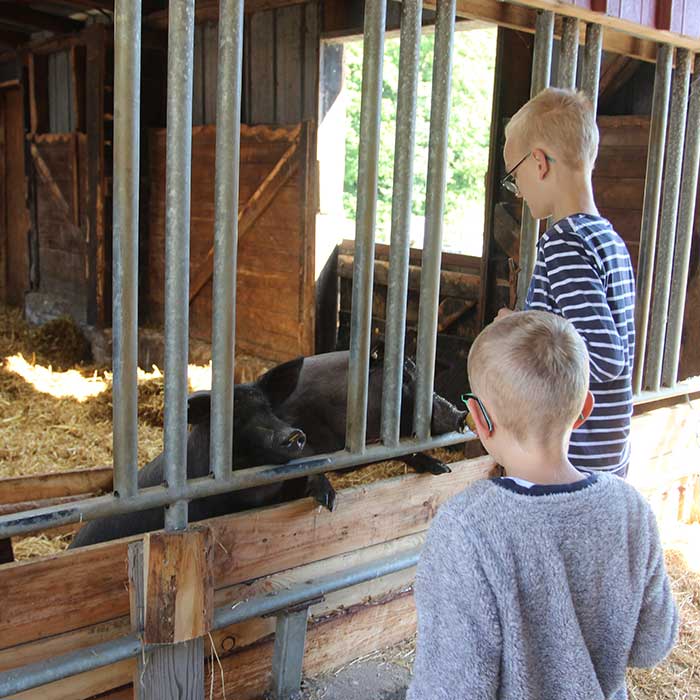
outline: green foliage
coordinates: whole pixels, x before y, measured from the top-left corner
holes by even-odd
[[[484,183],[488,162],[489,141],[495,58],[496,32],[492,28],[459,32],[455,34],[448,146],[448,176],[445,201],[445,241],[449,245],[451,236],[460,234],[451,230],[465,225],[465,217],[472,221],[472,230],[480,228],[473,218],[483,216]],[[377,223],[377,241],[388,241],[391,216],[391,205],[400,48],[398,39],[389,39],[385,42],[378,184]],[[344,206],[347,216],[354,219],[356,208],[362,73],[362,43],[345,44],[344,62],[347,118],[344,195]],[[434,34],[423,34],[421,41],[414,164],[413,215],[423,216],[425,205],[433,62]],[[459,248],[459,242],[451,246]]]

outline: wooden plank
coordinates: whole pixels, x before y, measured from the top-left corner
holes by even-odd
[[[596,201],[598,206],[602,208],[609,206],[621,208],[640,209],[643,202],[644,192],[644,180],[637,178],[610,178],[601,176],[596,178]]]
[[[216,120],[217,92],[218,60],[218,24],[209,22],[204,25],[203,32],[203,73],[204,93],[203,120],[205,124],[214,124]]]
[[[318,117],[319,81],[320,19],[320,3],[315,1],[307,4],[303,7],[304,17],[302,51],[303,49],[302,84],[302,103],[301,120],[305,121],[310,120],[316,122]]]
[[[440,294],[467,299],[478,299],[480,284],[479,276],[441,270]],[[352,280],[355,259],[347,255],[338,255],[338,275]],[[387,286],[388,282],[389,265],[386,261],[375,260],[374,267],[374,278],[375,284]],[[409,277],[408,288],[414,290],[420,289],[421,268],[413,265],[409,265]]]
[[[311,498],[208,521],[215,541],[213,573],[215,586],[219,588],[422,531],[427,527],[440,504],[476,479],[485,477],[494,465],[490,457],[452,464],[452,473],[436,477],[414,474],[338,492],[335,512],[320,511]],[[10,564],[2,568],[0,578],[0,598],[4,602],[0,615],[0,644],[6,649],[12,639],[12,646],[126,615],[129,609],[127,589],[126,549],[131,538],[62,553],[39,561]],[[51,600],[50,606],[40,602]]]
[[[250,18],[251,52],[250,67],[250,117],[252,123],[273,123],[277,122],[275,107],[276,92],[273,88],[275,79],[275,15],[273,11],[254,13]]]
[[[303,97],[302,75],[303,57],[302,52],[303,8],[298,6],[287,7],[275,11],[275,95],[276,105],[274,122],[283,124],[297,123],[301,120]]]
[[[315,350],[315,314],[316,276],[315,271],[316,249],[316,233],[315,226],[318,209],[317,192],[318,165],[317,160],[317,136],[316,121],[305,122],[300,149],[304,162],[303,188],[301,194],[300,227],[303,242],[299,250],[299,265],[302,293],[299,304],[301,314],[300,323],[300,352],[305,355],[313,354]]]
[[[644,179],[646,171],[647,146],[603,146],[599,150],[593,173],[593,182],[598,176],[638,178]]]
[[[197,24],[194,29],[193,66],[193,109],[192,122],[193,126],[198,126],[204,124],[204,93],[205,89],[203,71],[204,36],[203,31],[203,25]]]
[[[258,218],[270,204],[277,193],[281,188],[295,173],[299,165],[298,143],[291,144],[280,160],[271,171],[238,214],[238,232],[239,242],[248,233]],[[212,246],[204,259],[192,277],[190,285],[190,303],[193,300],[213,274],[213,257],[214,251]]]
[[[13,184],[6,191],[7,251],[6,267],[7,273],[6,299],[8,303],[17,306],[23,306],[25,293],[29,288],[30,281],[29,238],[30,223],[27,208],[27,175],[25,165],[25,150],[23,92],[21,88],[4,90],[5,118],[6,167],[6,181]]]
[[[84,33],[86,44],[86,117],[87,130],[88,184],[87,238],[89,250],[87,274],[88,282],[87,321],[93,325],[104,326],[108,320],[108,305],[107,298],[112,295],[106,278],[112,278],[107,269],[109,262],[106,254],[104,236],[104,133],[103,110],[105,78],[105,51],[106,37],[103,25],[95,24],[86,29]]]
[[[110,491],[112,487],[112,467],[98,467],[89,469],[15,477],[0,479],[0,504],[9,504],[32,500],[39,500],[72,496],[85,493],[100,493]]]

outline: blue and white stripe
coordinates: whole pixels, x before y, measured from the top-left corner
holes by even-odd
[[[628,251],[623,241],[608,221],[600,217],[586,214],[577,214],[558,221],[538,241],[536,262],[527,297],[526,308],[544,310],[563,316],[572,322],[586,344],[590,359],[590,388],[595,398],[595,407],[587,421],[571,435],[569,457],[573,465],[585,471],[608,471],[624,476],[628,468],[630,452],[629,440],[632,409],[631,379],[635,340],[634,319],[634,275]]]

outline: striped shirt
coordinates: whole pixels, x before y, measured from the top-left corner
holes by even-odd
[[[544,310],[563,316],[571,321],[585,342],[590,358],[590,389],[595,399],[594,411],[581,427],[572,432],[568,458],[576,468],[586,471],[609,471],[625,477],[629,465],[632,404],[631,376],[635,342],[634,315],[635,286],[630,257],[624,242],[606,219],[588,214],[574,214],[555,223],[538,241],[536,262],[526,301],[526,308]]]

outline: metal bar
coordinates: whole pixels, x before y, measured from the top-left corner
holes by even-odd
[[[700,380],[696,378],[677,383],[672,387],[662,387],[657,391],[643,391],[634,396],[634,405],[642,404],[660,400],[679,396],[696,394],[700,393]]]
[[[351,330],[350,328],[346,444],[351,452],[362,452],[365,448],[372,301],[376,203],[377,194],[384,38],[386,15],[386,0],[367,0],[365,5],[363,66],[357,195],[355,263],[353,278]]]
[[[578,19],[573,17],[565,17],[563,20],[563,30],[559,49],[559,60],[557,82],[558,88],[565,88],[574,89],[576,84],[579,38],[579,27],[580,23]]]
[[[117,0],[115,7],[114,51],[115,55],[114,100],[114,145],[113,250],[113,427],[114,491],[117,496],[132,497],[137,491],[137,420],[138,280],[140,116],[141,4],[141,0]]]
[[[553,12],[540,10],[537,14],[530,96],[533,97],[550,85],[551,57],[553,44],[554,18]],[[536,255],[536,248],[539,230],[539,221],[533,218],[528,206],[523,202],[519,259],[520,269],[517,285],[517,308],[523,310],[531,277],[534,268]]]
[[[423,441],[411,439],[402,440],[395,449],[380,444],[368,446],[364,454],[341,451],[309,460],[296,460],[283,465],[267,465],[236,471],[228,482],[205,477],[188,480],[180,489],[174,490],[160,486],[141,489],[135,497],[117,499],[110,495],[0,516],[0,539],[18,535],[37,530],[112,515],[163,506],[178,499],[190,500],[207,496],[231,492],[300,477],[393,458],[403,455],[465,442],[474,437],[472,433],[451,432]]]
[[[700,56],[696,56],[687,119],[685,152],[683,163],[678,223],[676,233],[668,320],[666,330],[665,348],[662,377],[664,385],[671,387],[675,385],[677,380],[680,355],[681,335],[684,316],[693,226],[695,213],[698,179],[698,172],[700,165]]]
[[[660,44],[657,56],[647,163],[637,279],[635,319],[636,341],[633,381],[633,393],[637,395],[642,390],[644,364],[651,295],[660,197],[670,91],[673,49],[670,45]]]
[[[194,0],[170,0],[169,5],[167,105],[166,217],[165,343],[164,441],[165,445],[165,476],[168,486],[176,492],[186,483],[187,437],[187,373],[189,326],[189,275],[192,108],[194,11]],[[178,500],[165,510],[165,528],[173,531],[187,527],[187,502]]]
[[[234,388],[234,368],[236,272],[238,225],[241,91],[242,83],[243,0],[221,0],[219,16],[219,60],[217,92],[215,206],[213,290],[211,424],[210,463],[214,477],[227,480],[232,475]]]
[[[413,567],[417,564],[420,553],[420,546],[400,554],[396,554],[291,587],[272,596],[264,595],[240,602],[233,606],[227,605],[214,611],[213,630],[218,630],[243,621],[273,613],[314,599],[342,589]],[[5,697],[80,673],[109,665],[151,651],[155,645],[142,645],[136,633],[112,641],[0,673],[0,697]]]
[[[399,443],[407,295],[410,248],[410,234],[417,89],[420,54],[421,22],[421,0],[405,0],[402,4],[399,70],[399,84],[397,109],[392,210],[392,221],[385,338],[386,347],[383,369],[382,417],[381,437],[385,445],[395,446]]]
[[[658,252],[654,277],[654,285],[651,317],[649,331],[649,351],[646,359],[645,376],[645,387],[655,391],[660,388],[671,281],[672,267],[679,200],[680,185],[690,79],[691,52],[686,49],[678,49],[676,56],[676,66],[672,83],[669,125],[666,150]]]
[[[448,152],[448,134],[456,0],[443,0],[437,3],[436,13],[427,179],[426,186],[425,233],[421,267],[421,285],[420,292],[416,365],[417,371],[414,412],[414,432],[419,439],[428,439],[431,431],[432,405],[437,334],[439,293],[442,246],[442,231]]]
[[[597,106],[599,90],[600,69],[602,53],[602,38],[603,30],[600,24],[589,23],[586,27],[586,31],[584,57],[581,79],[581,88],[592,102],[594,115],[597,113]]]
[[[309,608],[306,606],[301,609],[292,611],[282,611],[277,617],[272,665],[272,700],[288,700],[298,694],[301,685],[303,661],[306,640],[307,624]]]

